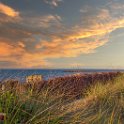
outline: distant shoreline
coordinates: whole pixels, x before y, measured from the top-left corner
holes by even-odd
[[[124,72],[124,69],[69,69],[64,71],[65,72],[86,72],[90,73],[95,72],[116,72],[121,71],[119,72]]]
[[[45,80],[52,79],[50,78],[62,77],[72,75],[77,73],[88,74],[96,73],[109,72],[124,72],[124,69],[0,69],[0,81],[3,81],[7,79],[7,80],[12,79],[18,80],[23,83],[24,81],[25,83],[25,80],[26,76],[35,75],[42,75],[44,79]]]

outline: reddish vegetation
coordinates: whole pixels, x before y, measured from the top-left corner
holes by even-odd
[[[0,122],[4,120],[5,120],[5,113],[0,113]]]
[[[82,89],[87,89],[85,88],[92,84],[100,81],[101,82],[105,83],[110,80],[111,81],[115,78],[121,75],[123,73],[117,72],[110,72],[106,73],[102,73],[88,74],[77,74],[70,76],[60,77],[52,79],[50,79],[44,83],[51,87],[52,90],[55,91],[59,89],[59,92],[63,92],[69,95],[71,94],[72,96],[72,94],[75,95],[79,94],[84,90]],[[42,85],[43,87],[43,84]]]
[[[17,81],[13,82],[15,81],[10,81],[5,83],[4,85],[5,89],[10,89],[8,90],[13,89],[17,91],[17,92],[22,91],[20,92],[25,92],[27,89],[32,88],[33,88],[34,91],[38,91],[39,92],[44,88],[49,88],[51,94],[52,93],[57,93],[55,92],[63,93],[67,95],[77,95],[81,94],[84,89],[85,89],[90,85],[100,81],[101,82],[105,83],[110,80],[111,81],[115,78],[122,75],[124,73],[116,72],[110,72],[106,73],[102,73],[86,74],[77,74],[69,76],[62,77],[58,77],[53,79],[49,79],[48,81],[43,81],[38,83],[38,82],[31,84],[21,84]]]

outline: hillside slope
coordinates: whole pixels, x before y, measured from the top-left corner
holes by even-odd
[[[87,75],[83,76],[79,75],[75,75],[71,77],[61,77],[56,79],[52,79],[47,82],[43,85],[44,82],[41,82],[41,85],[37,85],[37,89],[32,86],[24,84],[19,84],[16,82],[10,82],[12,81],[6,83],[4,88],[1,88],[0,93],[0,122],[4,121],[5,124],[123,124],[124,120],[124,73],[103,73],[101,74]],[[39,86],[42,86],[39,91]],[[62,90],[63,87],[67,90]],[[79,95],[80,93],[80,97],[76,97]],[[85,88],[84,86],[85,83]]]

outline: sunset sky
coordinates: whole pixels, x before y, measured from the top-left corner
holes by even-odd
[[[0,0],[0,68],[108,68],[106,69],[113,68],[124,68],[124,0]]]

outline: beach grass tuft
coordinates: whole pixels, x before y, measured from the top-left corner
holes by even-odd
[[[29,85],[17,83],[15,86],[12,82],[7,83],[4,88],[1,85],[0,96],[0,122],[6,124],[123,124],[124,120],[124,76],[122,72],[118,74],[112,78],[111,74],[106,74],[104,73],[101,79],[101,74],[89,75],[77,75],[68,78],[66,77],[62,78],[62,77],[45,82],[47,83],[40,90],[33,87],[29,87]],[[82,92],[79,88],[80,94],[76,94],[80,83],[80,86],[82,81]],[[73,86],[69,87],[71,82]],[[106,75],[110,75],[109,79]],[[73,83],[77,83],[79,85],[73,84]],[[89,81],[87,85],[85,84]],[[63,88],[64,90],[60,89]],[[71,89],[68,91],[69,88]],[[58,85],[61,84],[61,86]]]

